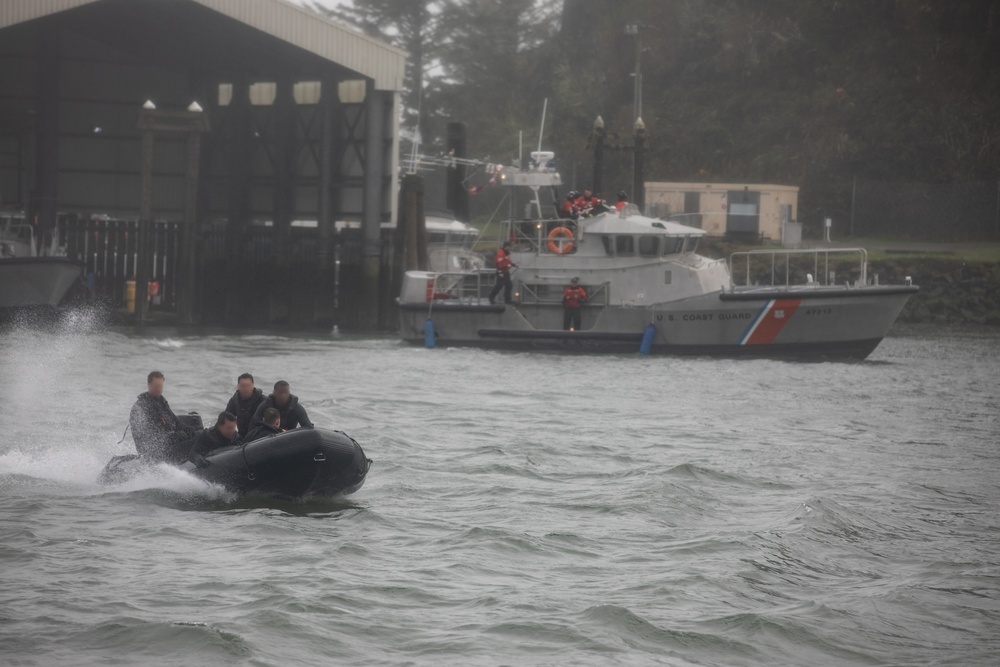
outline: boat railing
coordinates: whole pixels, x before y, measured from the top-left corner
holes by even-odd
[[[442,272],[434,274],[429,280],[428,289],[429,301],[457,301],[464,305],[476,305],[488,297],[491,290],[496,283],[496,272],[492,269],[478,269],[471,271]]]
[[[803,282],[797,284],[828,286],[837,284],[836,271],[846,257],[856,256],[857,265],[856,284],[867,285],[867,251],[862,248],[816,248],[812,249],[763,249],[734,252],[728,261],[734,288],[767,285],[766,278],[769,272],[771,287],[790,287],[795,279],[801,277]],[[831,272],[831,259],[835,269]],[[743,278],[742,285],[738,281],[738,277]],[[811,267],[812,273],[807,273]]]
[[[565,287],[565,283],[521,283],[520,302],[525,305],[561,305],[563,301],[563,291]],[[595,306],[605,306],[610,305],[610,282],[605,282],[598,285],[583,285],[588,295],[584,305]]]

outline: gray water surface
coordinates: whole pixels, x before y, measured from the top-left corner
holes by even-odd
[[[392,339],[229,336],[140,338],[101,331],[83,318],[49,331],[17,328],[0,336],[0,662],[12,665],[425,665],[667,664],[674,665],[995,665],[1000,654],[1000,335],[933,329],[899,331],[862,364],[511,353],[404,347]],[[262,387],[287,378],[316,423],[350,432],[376,462],[364,488],[346,499],[295,503],[234,496],[167,466],[121,487],[100,487],[94,479],[109,456],[132,451],[131,438],[118,446],[130,406],[151,369],[163,370],[172,407],[213,415],[223,408],[240,372],[253,371]]]

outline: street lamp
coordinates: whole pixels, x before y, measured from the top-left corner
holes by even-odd
[[[641,61],[642,48],[641,33],[641,28],[646,27],[638,23],[626,24],[625,31],[625,35],[635,36],[636,40],[636,58],[634,75],[634,116],[637,120],[642,114],[642,84]]]

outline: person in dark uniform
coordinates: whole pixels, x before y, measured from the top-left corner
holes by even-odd
[[[579,330],[581,328],[582,314],[582,303],[586,301],[588,297],[586,289],[579,285],[579,277],[573,277],[570,284],[564,288],[563,295],[564,312],[563,329],[569,331]]]
[[[257,424],[244,439],[245,444],[256,440],[283,432],[281,428],[281,416],[277,409],[271,408],[267,408],[263,414],[261,423]]]
[[[237,428],[237,416],[228,412],[221,412],[214,427],[202,431],[195,439],[188,455],[189,459],[201,468],[209,464],[204,458],[214,450],[239,443]]]
[[[264,397],[262,391],[254,386],[254,377],[249,373],[243,373],[238,378],[237,390],[230,399],[226,407],[226,412],[236,415],[238,431],[242,436],[246,436],[252,428],[253,418],[260,403],[264,401]]]
[[[137,452],[142,457],[157,461],[172,461],[183,460],[188,448],[185,444],[197,435],[197,430],[183,424],[172,411],[163,394],[165,379],[163,373],[153,370],[147,377],[147,391],[139,395],[130,412],[129,422]]]
[[[280,426],[282,430],[290,430],[298,427],[313,428],[313,424],[310,420],[304,407],[300,404],[297,396],[291,394],[289,383],[280,379],[274,386],[274,391],[258,407],[253,420],[254,424],[262,424],[264,412],[269,408],[274,408],[279,412],[281,419]]]
[[[512,293],[513,286],[510,275],[511,269],[517,267],[510,258],[510,252],[511,244],[509,241],[503,243],[502,247],[496,252],[496,283],[489,296],[489,300],[490,304],[494,304],[497,296],[501,290],[503,290],[506,304],[513,304]]]

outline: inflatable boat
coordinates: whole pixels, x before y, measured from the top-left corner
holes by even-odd
[[[220,485],[235,493],[273,496],[282,498],[327,497],[351,494],[361,488],[372,463],[355,440],[343,432],[320,429],[297,429],[248,442],[211,451],[199,464],[189,461],[171,464],[207,482]],[[158,463],[135,455],[113,457],[99,475],[99,482],[107,485],[122,484]]]

